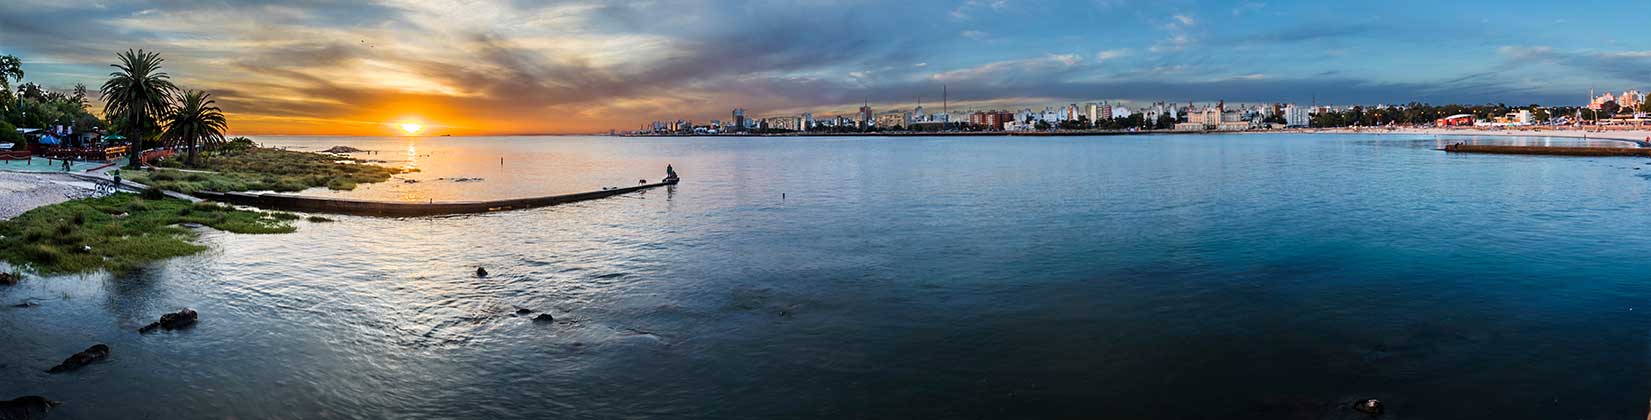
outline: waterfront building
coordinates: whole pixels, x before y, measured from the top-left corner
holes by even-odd
[[[1311,123],[1311,115],[1308,108],[1301,107],[1294,104],[1285,106],[1283,112],[1287,127],[1308,127]]]
[[[1588,106],[1589,109],[1598,110],[1602,109],[1604,104],[1608,102],[1614,102],[1618,99],[1611,92],[1607,91],[1603,95],[1593,98]]]
[[[1205,107],[1200,114],[1197,122],[1202,123],[1206,129],[1213,129],[1222,122],[1223,107],[1219,106],[1214,107]]]
[[[769,129],[800,131],[802,130],[802,118],[797,116],[782,116],[778,117],[772,117],[765,120]]]
[[[733,127],[737,130],[741,130],[747,127],[748,121],[746,117],[746,111],[742,108],[736,108],[732,110],[732,121]]]
[[[983,112],[975,112],[968,115],[967,122],[972,125],[985,127],[989,130],[1001,130],[1005,128],[1004,123],[1015,120],[1015,114],[1004,111],[985,111]]]
[[[904,127],[907,125],[909,118],[907,113],[895,111],[896,112],[887,112],[877,115],[874,122],[877,127],[887,128]]]
[[[1038,114],[1037,119],[1051,125],[1055,125],[1063,120],[1061,111],[1048,107],[1046,107],[1042,112]]]
[[[816,122],[813,117],[811,113],[803,113],[801,116],[802,121],[801,124],[802,129],[805,130],[811,129],[816,126]]]
[[[865,128],[870,126],[874,119],[872,108],[867,104],[859,108],[858,116],[859,120],[858,126],[861,128]]]

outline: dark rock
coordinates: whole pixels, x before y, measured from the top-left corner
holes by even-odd
[[[52,373],[58,373],[71,371],[105,358],[108,356],[110,350],[108,346],[103,344],[96,344],[84,351],[75,354],[66,359],[60,364],[49,369],[47,372]]]
[[[14,285],[18,283],[21,279],[18,275],[11,273],[4,272],[0,272],[0,285]]]
[[[485,269],[481,267],[477,267],[475,274],[478,277],[486,277],[490,274]]]
[[[324,150],[321,152],[330,153],[356,153],[363,152],[364,150],[347,146],[334,146],[334,147]]]
[[[554,322],[555,320],[553,316],[547,313],[537,315],[533,320],[535,322]]]
[[[645,179],[641,179],[640,181],[639,179],[639,184],[647,184],[647,180]]]
[[[1360,412],[1374,416],[1381,415],[1384,410],[1384,405],[1379,399],[1365,399],[1354,403],[1353,409]]]
[[[13,420],[23,420],[44,419],[50,411],[62,402],[53,401],[41,396],[25,396],[6,401],[0,401],[0,419]]]
[[[40,306],[39,304],[33,301],[27,301],[13,305],[14,308],[30,308]]]
[[[515,313],[518,315],[526,315],[531,314],[535,312],[534,310],[525,308],[518,308],[518,309]]]
[[[159,321],[150,324],[140,329],[139,333],[147,333],[157,329],[162,329],[170,331],[184,328],[193,325],[198,319],[198,315],[196,311],[187,308],[176,312],[162,315]]]

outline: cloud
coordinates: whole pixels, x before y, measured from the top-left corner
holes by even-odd
[[[997,61],[978,66],[933,74],[929,79],[942,82],[969,82],[987,84],[1017,83],[1026,80],[1036,80],[1068,74],[1079,67],[1082,58],[1072,54],[1050,54],[1042,57],[1014,60]]]
[[[1193,38],[1185,34],[1176,34],[1170,36],[1155,43],[1148,50],[1156,53],[1161,52],[1166,52],[1181,51],[1194,42]]]
[[[954,8],[948,13],[953,19],[962,20],[968,20],[973,19],[975,14],[982,11],[987,11],[994,12],[1008,10],[1009,8],[1008,0],[966,0],[958,6]]]
[[[1103,62],[1129,55],[1130,49],[1125,48],[1121,49],[1104,50],[1096,54],[1096,58],[1097,62]]]
[[[1261,15],[1240,19],[1219,18],[1227,6],[1190,8],[1186,2],[1093,1],[1098,10],[997,0],[919,0],[903,3],[778,1],[731,4],[716,0],[683,0],[664,7],[655,2],[377,0],[216,0],[208,2],[177,0],[17,0],[0,11],[0,52],[22,56],[31,80],[59,90],[79,81],[95,87],[108,72],[115,52],[132,46],[161,52],[174,79],[186,87],[211,90],[232,117],[232,129],[242,133],[355,133],[410,114],[428,117],[458,134],[603,131],[652,119],[719,118],[736,105],[754,110],[831,109],[869,101],[904,102],[947,84],[955,97],[988,103],[1006,98],[1275,99],[1318,96],[1328,101],[1523,101],[1572,97],[1582,78],[1641,83],[1651,70],[1651,53],[1591,44],[1502,47],[1480,27],[1453,30],[1420,14],[1414,27],[1397,17],[1378,21],[1349,11],[1335,19]],[[1371,59],[1352,47],[1378,44],[1409,66],[1436,73],[1382,71],[1390,55]],[[1463,47],[1495,52],[1491,67],[1454,70]],[[949,12],[954,21],[913,18]],[[981,38],[1010,48],[975,48]],[[1263,9],[1259,2],[1236,6],[1243,13]],[[1089,35],[1097,23],[1109,29],[1100,39]],[[1570,80],[1533,86],[1527,80]]]

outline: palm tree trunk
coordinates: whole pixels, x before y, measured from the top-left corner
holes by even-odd
[[[194,140],[190,140],[188,147],[188,151],[187,162],[188,166],[192,167],[196,167],[197,146]]]
[[[140,169],[140,159],[142,139],[142,133],[133,133],[130,138],[131,144],[128,151],[129,157],[129,169]]]

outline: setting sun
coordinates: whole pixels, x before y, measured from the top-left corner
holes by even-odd
[[[422,125],[415,123],[402,123],[398,126],[407,134],[415,134],[422,130]]]

